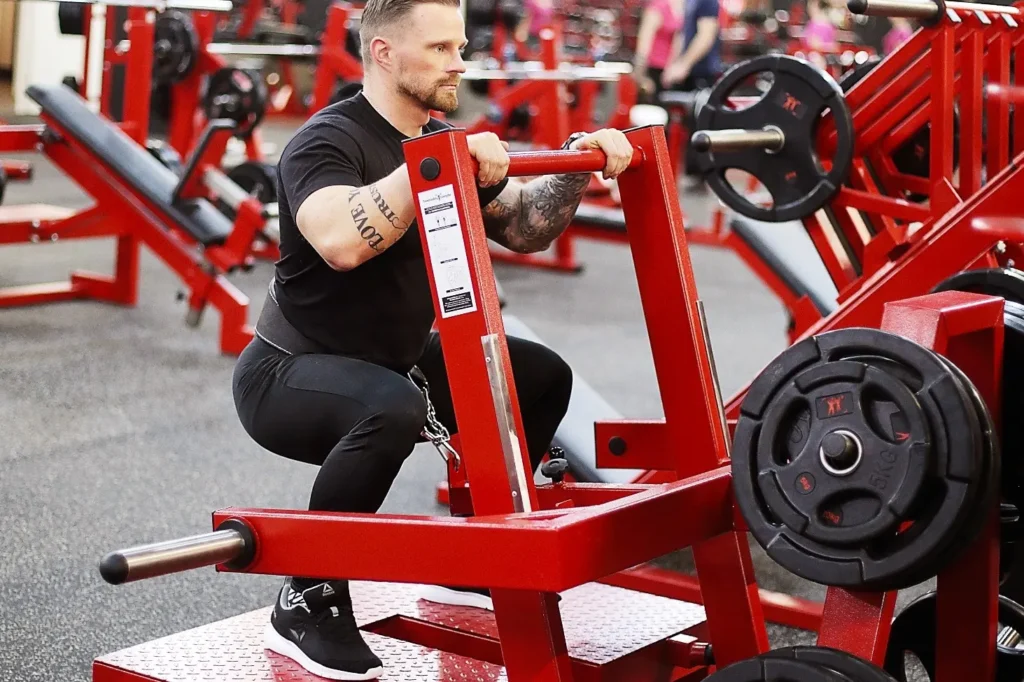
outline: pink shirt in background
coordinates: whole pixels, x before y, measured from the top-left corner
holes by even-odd
[[[546,5],[542,5],[535,0],[525,0],[525,8],[530,18],[529,27],[529,32],[531,36],[537,36],[541,29],[549,26],[553,21],[555,12],[553,2]]]
[[[653,38],[647,62],[649,67],[662,69],[666,66],[670,55],[673,40],[681,29],[683,18],[681,14],[674,14],[671,0],[651,0],[649,8],[658,12],[662,21]]]
[[[819,45],[831,45],[835,43],[837,34],[836,27],[829,22],[822,20],[811,20],[805,25],[803,33],[803,42],[805,49],[810,49],[812,39],[816,40]]]
[[[909,27],[905,28],[896,28],[894,27],[883,37],[883,50],[886,55],[890,54],[911,37],[913,32]]]

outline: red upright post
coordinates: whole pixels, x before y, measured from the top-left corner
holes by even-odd
[[[675,454],[674,470],[681,478],[715,468],[728,461],[730,439],[726,427],[705,319],[693,274],[679,200],[663,128],[652,126],[629,131],[626,138],[646,156],[643,168],[619,176],[622,204],[665,416],[663,448]],[[692,547],[701,586],[718,664],[722,665],[758,654],[769,646],[745,533],[732,532]]]

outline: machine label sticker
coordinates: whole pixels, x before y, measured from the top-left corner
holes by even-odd
[[[446,318],[476,311],[477,307],[460,220],[455,202],[453,185],[449,185],[418,193],[422,215],[420,223],[427,242],[442,318]]]

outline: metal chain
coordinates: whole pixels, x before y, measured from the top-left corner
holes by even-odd
[[[426,421],[421,434],[432,443],[442,458],[448,463],[452,464],[455,471],[460,469],[461,462],[459,454],[450,445],[450,434],[447,429],[436,417],[436,412],[429,395],[429,383],[419,367],[414,367],[407,375],[422,393],[425,401],[427,410]]]

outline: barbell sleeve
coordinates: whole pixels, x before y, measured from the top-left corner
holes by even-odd
[[[207,566],[227,564],[239,569],[251,560],[255,553],[255,538],[247,526],[240,522],[228,520],[213,532],[167,541],[138,546],[109,553],[100,561],[100,574],[106,582],[116,585],[185,571]]]
[[[287,44],[279,45],[263,44],[214,43],[209,43],[206,48],[208,53],[226,56],[261,57],[288,57],[292,58],[317,57],[321,54],[321,46],[313,45]]]
[[[232,0],[0,0],[0,2],[10,1],[19,2],[52,2],[56,4],[60,2],[88,5],[99,4],[110,6],[150,8],[159,10],[168,9],[176,9],[219,12],[230,12],[233,8]]]
[[[931,0],[848,0],[848,8],[851,13],[872,16],[899,17],[925,19],[935,19],[941,10],[940,4]]]
[[[785,143],[785,134],[777,128],[767,127],[761,130],[728,129],[720,130],[701,130],[694,133],[691,138],[691,143],[695,151],[702,153],[710,151],[717,152],[727,152],[761,148],[771,152],[781,151]]]

